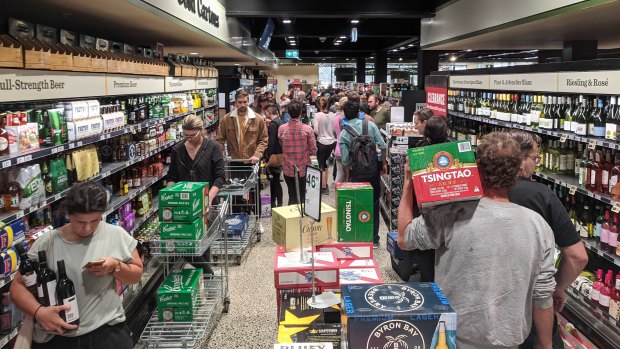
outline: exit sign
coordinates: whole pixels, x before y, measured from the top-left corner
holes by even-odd
[[[287,57],[285,58],[299,58],[299,51],[297,50],[286,50],[285,56]]]

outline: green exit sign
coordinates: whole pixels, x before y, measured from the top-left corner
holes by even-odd
[[[286,50],[286,54],[285,52],[286,58],[299,58],[299,51],[297,50]]]

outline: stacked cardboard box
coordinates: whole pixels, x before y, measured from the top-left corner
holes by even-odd
[[[326,252],[332,252],[338,260],[339,268],[339,283],[341,287],[346,285],[357,284],[375,284],[383,282],[381,275],[377,267],[377,264],[374,259],[372,242],[342,242],[331,244],[317,246],[317,251]],[[330,287],[322,287],[322,291],[338,290],[338,288]]]
[[[157,292],[157,304],[159,321],[172,322],[189,322],[193,321],[195,312],[200,305],[200,300],[203,290],[203,273],[202,269],[181,269],[172,271],[166,278],[160,287]]]
[[[163,246],[164,252],[173,253],[173,252],[191,254],[196,253],[197,241],[202,239],[207,229],[207,212],[209,200],[208,193],[208,182],[178,182],[159,191],[159,206],[160,236],[162,240],[170,240]]]
[[[338,242],[373,242],[374,228],[374,215],[380,213],[374,212],[373,199],[373,188],[370,183],[352,183],[346,182],[336,184],[336,199],[338,211]]]
[[[272,237],[274,242],[288,251],[300,250],[300,227],[299,222],[300,214],[298,205],[291,205],[272,209]],[[308,217],[304,216],[302,223],[302,229],[303,247],[309,247],[313,237],[314,245],[328,244],[336,241],[338,237],[336,227],[336,210],[328,205],[321,203],[321,222],[315,222],[312,228]],[[312,235],[309,233],[312,229]]]

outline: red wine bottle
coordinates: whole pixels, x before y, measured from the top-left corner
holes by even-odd
[[[40,303],[44,306],[57,306],[56,289],[57,280],[55,272],[48,267],[46,255],[45,250],[38,252],[39,264],[40,266],[38,276],[37,274],[38,294]]]
[[[17,248],[20,258],[19,272],[20,272],[22,280],[25,286],[33,295],[36,299],[38,297],[37,284],[37,268],[36,263],[29,258],[27,254],[26,250],[23,245],[19,244],[18,243]]]
[[[73,282],[67,277],[64,260],[57,261],[58,279],[56,287],[56,292],[59,305],[70,305],[69,309],[60,312],[59,314],[63,320],[69,324],[75,325],[79,325],[79,313],[75,290]]]

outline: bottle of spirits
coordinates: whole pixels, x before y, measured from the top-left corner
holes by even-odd
[[[59,305],[69,305],[70,308],[59,313],[60,317],[69,324],[74,325],[79,325],[79,311],[76,297],[75,288],[73,283],[66,274],[64,259],[59,261],[57,261],[58,273],[58,281],[56,287],[56,291]]]
[[[37,284],[37,267],[34,261],[29,258],[26,250],[22,244],[19,244],[16,246],[20,257],[19,271],[23,282],[25,286],[33,295],[36,299],[38,297]]]
[[[597,280],[593,283],[592,288],[590,295],[590,300],[596,305],[600,304],[599,303],[600,296],[600,292],[603,286],[603,270],[598,268],[597,273]]]
[[[612,284],[613,271],[609,269],[606,275],[604,284],[601,288],[599,298],[599,304],[601,309],[606,313],[610,312],[609,311],[610,304],[613,287]]]
[[[37,275],[37,280],[38,294],[40,303],[44,306],[57,306],[56,290],[57,280],[55,272],[48,267],[46,255],[46,251],[38,251],[39,265],[40,266],[39,271]]]

